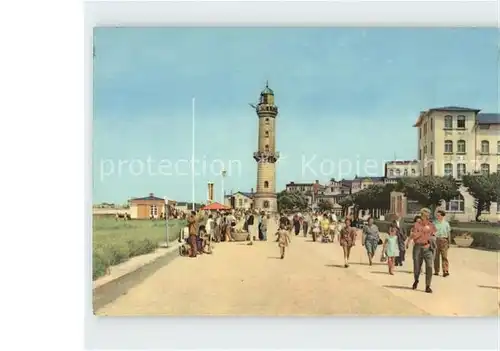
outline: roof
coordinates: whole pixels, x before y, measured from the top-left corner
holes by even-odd
[[[386,162],[386,165],[403,165],[416,164],[419,162],[416,160],[393,160],[395,161],[390,161]]]
[[[440,107],[430,108],[429,111],[441,111],[460,112],[478,112],[481,110],[479,109],[470,108],[464,107],[450,106],[446,106],[444,107]]]
[[[317,183],[299,183],[291,182],[287,184],[286,183],[286,187],[293,186],[312,186]]]
[[[164,198],[160,198],[153,195],[155,194],[151,193],[148,195],[150,196],[137,198],[133,198],[129,201],[165,201]]]
[[[213,202],[203,207],[202,210],[223,210],[230,209],[230,207],[224,205],[216,202]]]
[[[230,198],[235,195],[238,194],[240,194],[249,198],[253,198],[254,194],[255,193],[249,192],[243,192],[239,191],[237,192],[236,192],[232,194],[225,195],[225,198]]]
[[[273,90],[269,88],[268,83],[269,82],[266,82],[266,86],[262,92],[261,91],[261,95],[274,95],[274,94]]]
[[[479,113],[480,109],[469,108],[467,107],[449,106],[445,106],[443,107],[439,107],[431,108],[426,111],[421,111],[419,116],[413,127],[419,127],[423,120],[426,114],[430,112],[436,111],[463,112],[474,112]]]
[[[478,113],[477,118],[477,123],[480,124],[500,124],[500,114],[498,113]]]
[[[357,175],[353,181],[364,181],[368,180],[379,181],[383,181],[385,177],[384,176],[366,177],[359,177]]]

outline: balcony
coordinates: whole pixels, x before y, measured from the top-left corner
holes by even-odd
[[[259,163],[274,163],[278,160],[280,156],[280,152],[263,151],[253,152],[253,158]]]

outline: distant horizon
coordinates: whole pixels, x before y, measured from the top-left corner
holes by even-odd
[[[206,202],[207,182],[215,182],[215,200],[221,202],[221,170],[233,164],[235,169],[224,178],[225,191],[248,191],[256,186],[256,163],[251,156],[257,148],[257,116],[248,104],[256,101],[267,80],[275,93],[278,107],[276,149],[282,156],[277,165],[277,192],[290,181],[303,182],[334,178],[344,171],[346,178],[381,175],[384,161],[417,159],[417,130],[412,127],[421,111],[440,106],[460,106],[480,109],[484,112],[498,112],[498,32],[496,28],[421,28],[417,29],[379,28],[96,28],[94,32],[95,57],[94,65],[93,176],[93,203],[123,203],[132,197],[146,196],[150,193],[191,202],[191,171],[192,99],[195,98],[195,157],[198,161],[195,178],[195,202]],[[304,162],[314,157],[315,166],[304,173]],[[380,170],[366,170],[368,162],[376,163]],[[343,161],[351,164],[350,170],[340,167]],[[357,163],[365,165],[364,169],[353,167]]]

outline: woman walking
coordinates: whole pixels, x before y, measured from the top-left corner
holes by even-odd
[[[345,223],[345,227],[341,230],[340,235],[340,241],[339,239],[340,244],[343,249],[344,256],[345,268],[349,268],[349,261],[351,249],[355,244],[357,234],[355,228],[351,227],[351,220],[346,218]]]
[[[375,225],[372,217],[370,217],[366,226],[363,227],[363,231],[362,244],[366,249],[370,267],[372,264],[373,260],[380,238],[379,228]],[[404,247],[404,241],[403,244]]]
[[[278,237],[277,242],[278,240],[278,245],[280,249],[280,258],[284,260],[285,253],[285,249],[289,244],[291,242],[289,232],[285,226],[281,226],[277,233],[276,234]]]

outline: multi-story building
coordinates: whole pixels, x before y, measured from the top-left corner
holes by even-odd
[[[385,162],[385,178],[390,179],[396,179],[401,177],[405,177],[418,176],[419,174],[419,162],[416,160],[396,160],[392,161]]]
[[[481,113],[479,109],[475,109],[460,107],[440,107],[421,112],[414,127],[418,128],[418,157],[420,174],[440,176],[450,175],[459,180],[466,174],[500,172],[500,114],[492,113]],[[467,193],[466,189],[461,188],[461,196],[443,205],[447,211],[452,213],[458,220],[470,220],[474,218],[475,211],[473,207],[474,199]],[[500,206],[495,202],[486,215],[490,219],[496,220]]]
[[[355,176],[351,183],[351,193],[355,193],[370,186],[378,184],[385,184],[384,177],[361,177]]]

